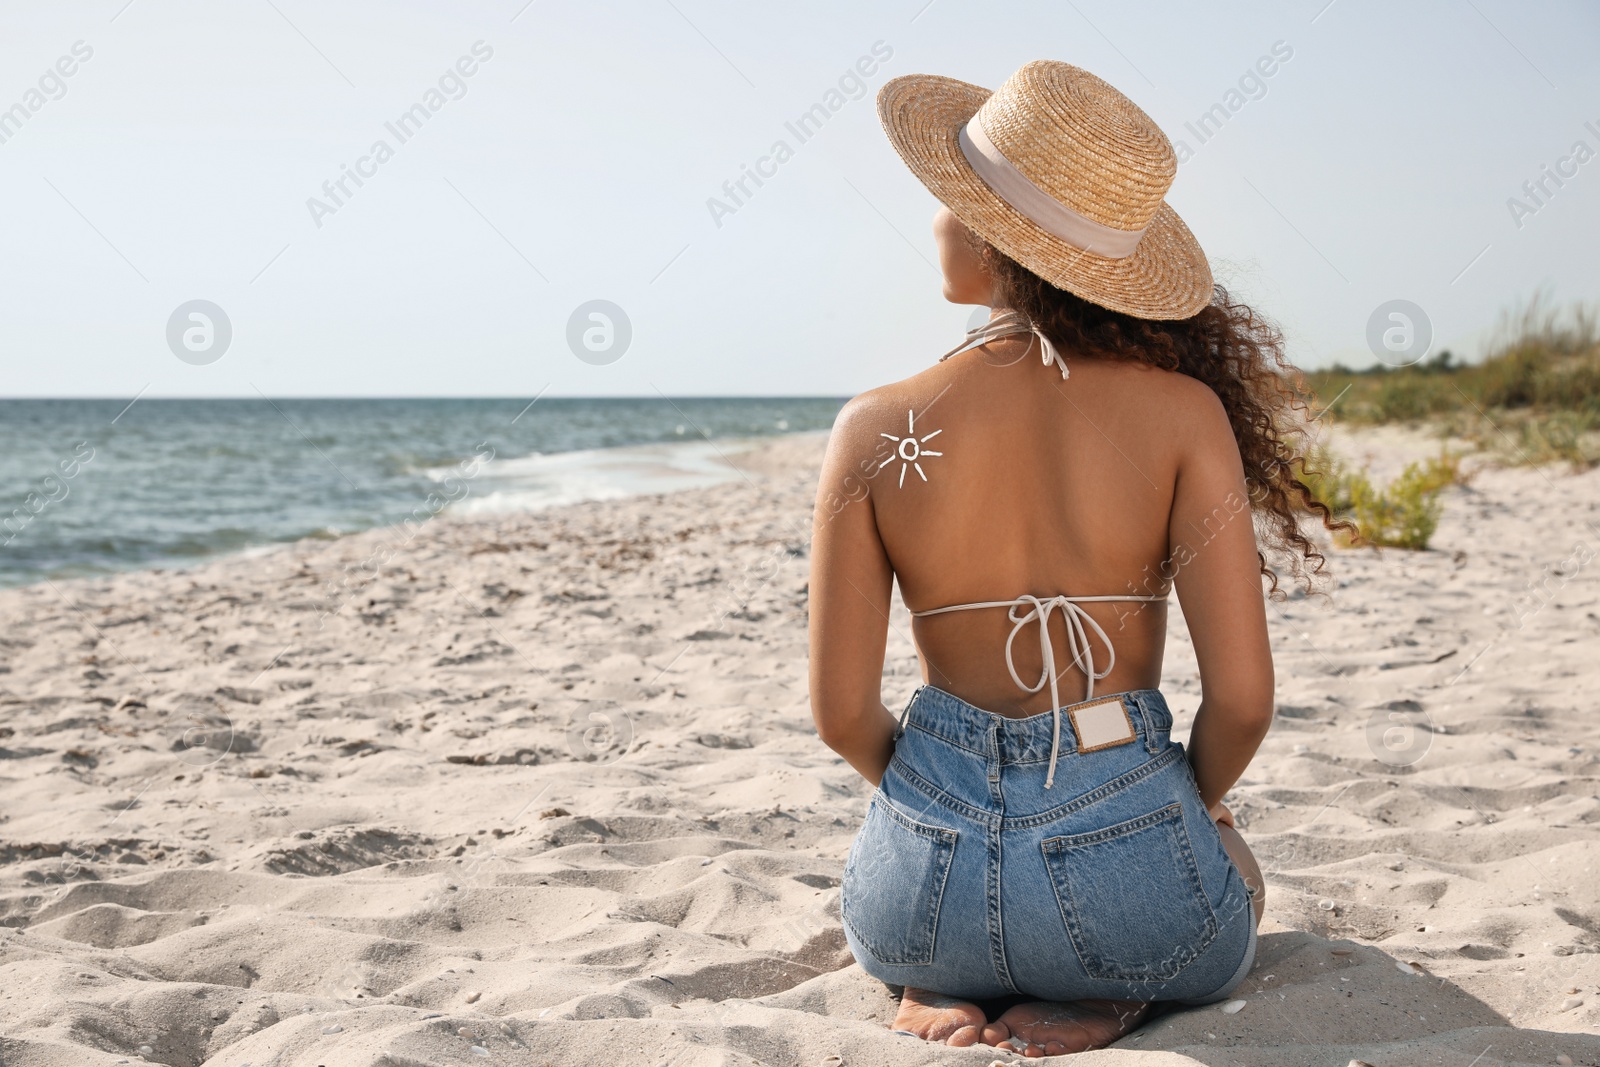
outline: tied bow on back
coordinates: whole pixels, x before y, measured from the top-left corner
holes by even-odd
[[[1105,630],[1072,598],[1061,596],[1044,598],[1023,594],[1010,605],[1008,617],[1014,624],[1005,646],[1006,664],[1013,680],[1023,691],[1034,694],[1049,686],[1053,716],[1052,757],[1045,785],[1047,789],[1052,785],[1059,746],[1061,702],[1058,689],[1058,678],[1063,669],[1057,668],[1049,624],[1051,612],[1061,610],[1073,664],[1085,673],[1086,681],[1085,701],[1092,699],[1095,682],[1108,676],[1115,665],[1115,650]],[[1013,645],[1018,635],[1026,625],[1035,622],[1038,626],[1042,671],[1039,680],[1030,686],[1017,673],[1013,657]],[[1106,647],[1108,658],[1104,670],[1095,671],[1090,629]]]

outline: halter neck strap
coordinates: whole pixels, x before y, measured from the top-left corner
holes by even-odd
[[[940,357],[941,362],[961,353],[1003,337],[1029,332],[1040,342],[1043,365],[1048,366],[1054,364],[1059,368],[1063,379],[1068,378],[1069,372],[1066,362],[1046,335],[1022,311],[1006,310],[981,326],[968,331],[963,342]],[[1030,340],[1030,353],[1033,346]]]

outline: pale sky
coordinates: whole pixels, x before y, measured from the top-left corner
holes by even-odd
[[[1118,85],[1191,151],[1168,198],[1205,246],[1219,278],[1284,326],[1299,364],[1368,363],[1366,321],[1380,303],[1406,298],[1427,311],[1439,346],[1471,353],[1501,312],[1544,288],[1558,303],[1600,296],[1600,65],[1600,8],[1577,2],[1320,0],[1221,4],[885,0],[781,5],[681,0],[576,5],[549,0],[339,0],[3,0],[0,4],[0,346],[4,396],[426,396],[851,394],[919,371],[958,339],[972,310],[941,301],[929,223],[936,203],[901,164],[879,129],[872,96],[893,75],[937,72],[992,87],[1032,58],[1066,59]],[[212,363],[183,362],[167,347],[168,318],[191,299],[220,305],[232,324],[231,347]],[[633,336],[613,362],[579,360],[566,340],[573,309],[596,298],[624,308]],[[782,139],[793,153],[730,214],[707,206]],[[329,214],[307,208],[348,166],[368,173]],[[437,110],[403,143],[387,126],[433,91]],[[820,101],[838,108],[804,144],[785,126]],[[1218,103],[1237,108],[1203,145],[1185,126]],[[1274,46],[1283,55],[1271,76],[1229,95]],[[1529,199],[1546,166],[1569,175]],[[367,159],[380,138],[393,158]]]

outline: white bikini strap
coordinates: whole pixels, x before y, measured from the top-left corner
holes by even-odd
[[[941,362],[963,352],[1000,338],[1021,333],[1030,333],[1040,341],[1043,363],[1047,366],[1054,364],[1059,367],[1063,380],[1069,377],[1068,365],[1047,336],[1020,311],[1007,310],[981,326],[968,331],[962,343],[939,358]]]
[[[1080,605],[1085,602],[1129,601],[1150,602],[1164,601],[1166,596],[1111,595],[1074,597],[1060,596],[1041,598],[1025,594],[1011,601],[969,603],[913,612],[914,618],[961,610],[1006,607],[1013,627],[1004,646],[1008,672],[1020,689],[1030,694],[1038,693],[1048,685],[1051,696],[1053,723],[1052,749],[1044,788],[1052,788],[1059,752],[1061,702],[1058,689],[1058,676],[1066,669],[1057,670],[1052,639],[1049,630],[1050,613],[1059,609],[1062,613],[1073,664],[1083,670],[1086,678],[1085,702],[1093,698],[1095,682],[1108,676],[1115,665],[1115,649],[1105,631]],[[1029,686],[1019,675],[1014,664],[1013,645],[1019,633],[1030,622],[1038,623],[1042,670],[1039,681]],[[1108,658],[1104,670],[1096,672],[1089,630],[1093,631],[1105,646]]]

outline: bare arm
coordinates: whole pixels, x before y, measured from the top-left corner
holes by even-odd
[[[863,428],[863,403],[859,399],[846,406],[836,421],[823,466],[814,520],[809,598],[810,700],[820,738],[874,785],[878,784],[893,754],[896,719],[882,703],[881,684],[893,573],[879,534],[861,462],[869,456],[875,435]]]
[[[1180,463],[1169,533],[1172,561],[1178,568],[1175,584],[1197,656],[1203,696],[1188,746],[1188,754],[1204,804],[1214,809],[1248,766],[1270,725],[1273,712],[1274,676],[1258,567],[1257,548],[1243,471],[1236,443],[1220,403],[1207,391],[1207,402],[1189,430],[1191,443]]]

